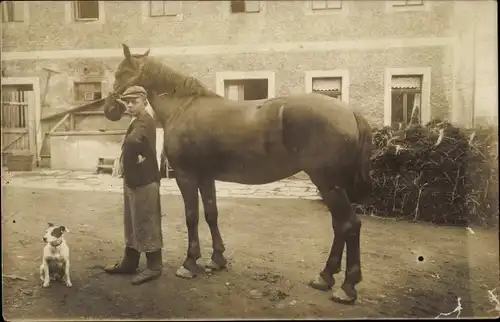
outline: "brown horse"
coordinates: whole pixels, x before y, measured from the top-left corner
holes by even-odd
[[[329,256],[325,267],[309,285],[324,291],[331,289],[335,282],[333,275],[341,271],[341,261],[345,244],[347,249],[346,273],[343,285],[334,293],[333,300],[344,303],[354,303],[358,295],[354,286],[362,280],[360,261],[360,235],[361,221],[351,207],[351,202],[362,203],[370,193],[371,179],[369,175],[372,135],[369,124],[359,113],[342,101],[315,93],[285,96],[259,101],[235,101],[226,99],[209,90],[198,80],[175,71],[149,55],[149,50],[143,55],[131,55],[129,48],[123,44],[125,58],[119,65],[115,75],[114,92],[106,99],[105,114],[109,120],[116,121],[122,117],[125,109],[115,101],[128,86],[141,85],[148,91],[148,99],[164,129],[164,146],[166,155],[176,174],[175,178],[184,202],[188,237],[187,257],[175,275],[184,278],[194,278],[198,270],[197,260],[201,257],[198,233],[199,211],[198,191],[200,192],[206,219],[211,232],[213,251],[210,263],[206,265],[208,269],[217,270],[225,268],[226,260],[223,255],[225,248],[218,226],[215,180],[251,184],[265,184],[286,178],[304,170],[318,188],[331,214],[334,237]]]

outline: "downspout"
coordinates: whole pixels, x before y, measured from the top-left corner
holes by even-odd
[[[474,11],[473,32],[473,77],[472,86],[473,84],[472,93],[472,104],[470,114],[470,118],[471,127],[474,128],[475,124],[475,119],[476,97],[476,67],[477,63],[476,54],[477,49],[476,46],[476,14]]]

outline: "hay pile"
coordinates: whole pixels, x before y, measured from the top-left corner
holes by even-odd
[[[361,208],[363,212],[389,217],[395,217],[432,222],[438,224],[463,225],[473,223],[485,226],[498,224],[498,144],[497,138],[498,130],[490,128],[460,129],[447,122],[432,121],[425,126],[414,126],[408,129],[399,130],[388,127],[373,131],[372,175],[374,186],[370,202]]]

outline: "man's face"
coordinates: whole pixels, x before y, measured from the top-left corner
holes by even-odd
[[[125,100],[127,110],[133,117],[137,116],[141,114],[145,108],[145,99],[141,97],[136,97],[138,98],[129,98]]]

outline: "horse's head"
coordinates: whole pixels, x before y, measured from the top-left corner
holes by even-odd
[[[144,54],[132,55],[128,46],[123,44],[124,59],[120,63],[115,73],[115,82],[113,85],[113,91],[106,101],[104,110],[107,118],[113,121],[119,120],[125,111],[124,107],[116,101],[125,90],[131,86],[138,85],[147,88],[143,82],[142,76],[149,52],[149,48]]]

